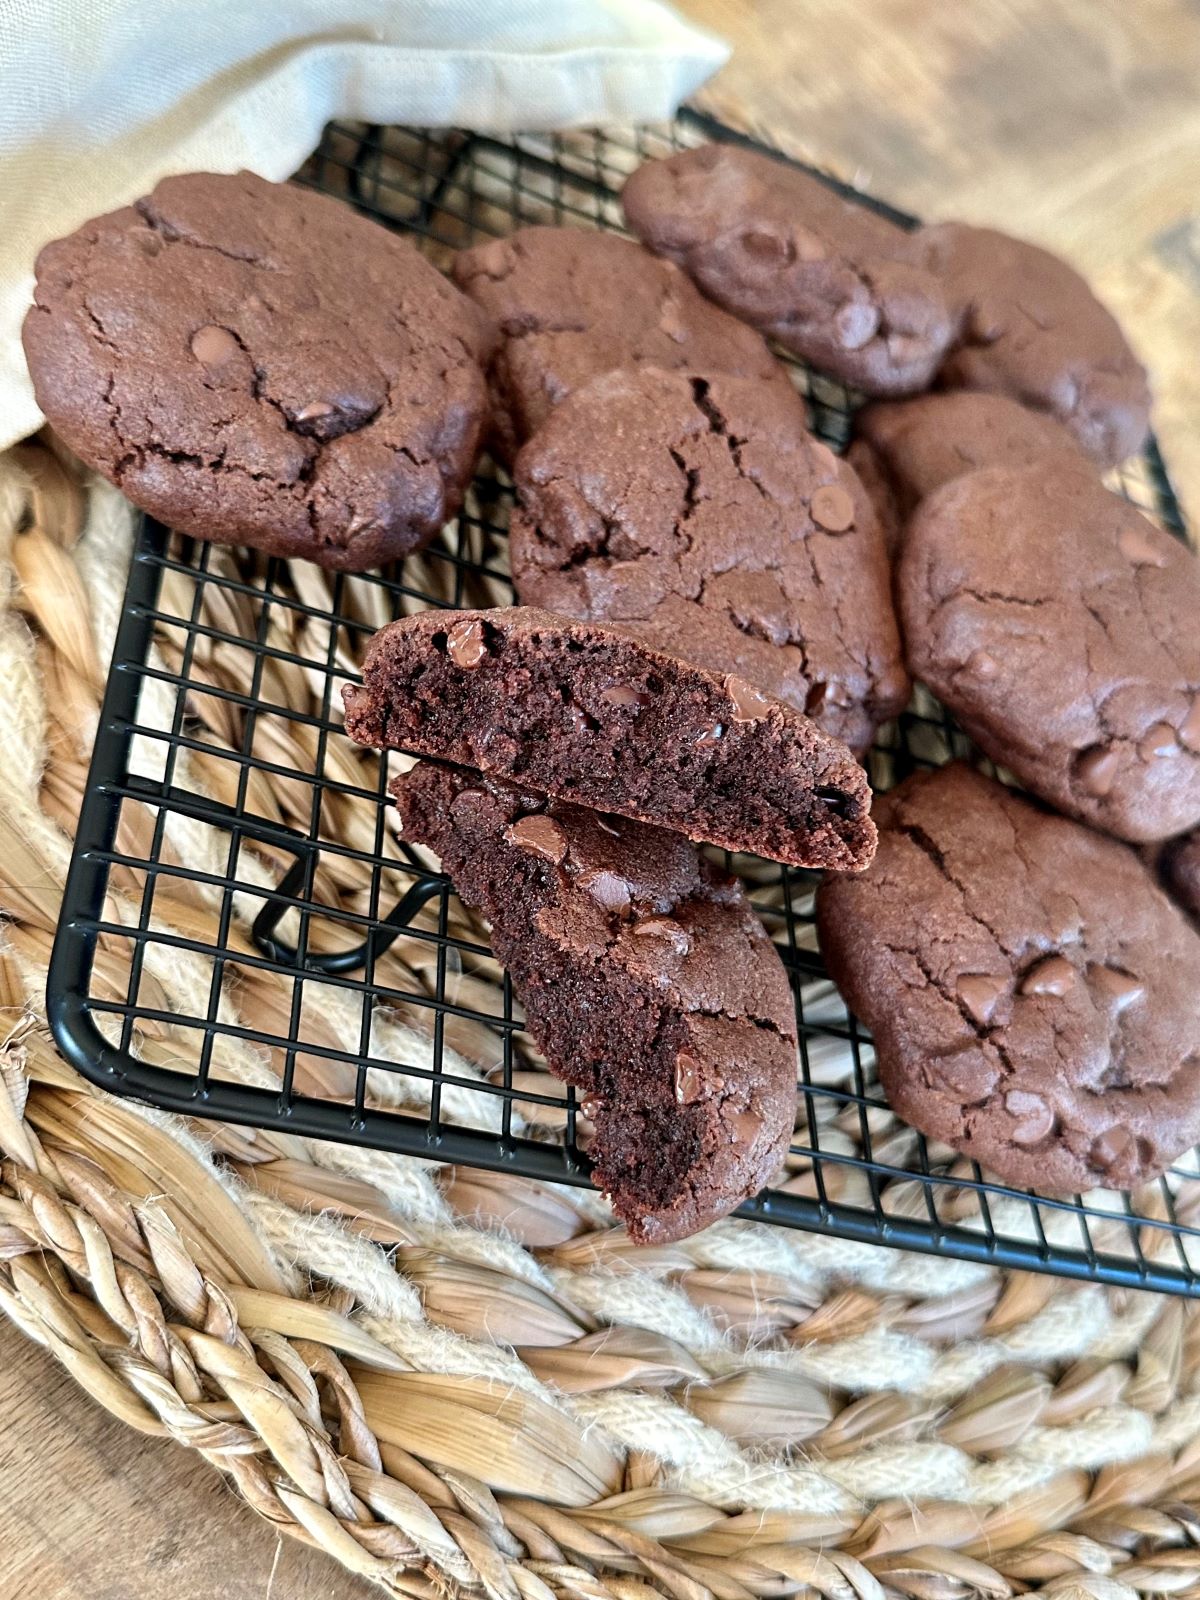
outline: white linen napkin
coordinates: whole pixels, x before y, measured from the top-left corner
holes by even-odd
[[[301,164],[332,117],[500,132],[664,119],[728,57],[720,41],[686,24],[660,0],[0,0],[0,449],[41,425],[18,336],[32,292],[34,259],[42,244],[149,191],[162,176],[178,171],[251,169],[270,179],[283,179]]]

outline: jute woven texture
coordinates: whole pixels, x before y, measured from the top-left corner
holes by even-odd
[[[1139,1594],[1200,1594],[1200,1323],[1191,1304],[887,1252],[733,1221],[671,1249],[634,1253],[596,1196],[289,1137],[177,1120],[101,1095],[58,1060],[43,1024],[45,972],[130,549],[129,509],[43,441],[0,457],[0,858],[2,1057],[0,1064],[0,1306],[27,1335],[52,1351],[93,1398],[132,1427],[204,1453],[270,1521],[399,1594],[475,1591],[506,1597],[827,1595],[945,1600],[1034,1589],[1120,1600]],[[189,1005],[198,974],[168,951],[146,971],[164,1009]],[[155,901],[164,924],[193,936],[212,913],[184,894]],[[225,1070],[266,1083],[271,1065],[248,1052]],[[102,948],[97,980],[125,993],[117,954]],[[130,912],[119,870],[106,914],[117,921]],[[267,979],[259,992],[228,996],[229,1006],[270,1006]],[[175,846],[201,863],[211,845],[200,832]]]

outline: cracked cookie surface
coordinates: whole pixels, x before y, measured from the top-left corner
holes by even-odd
[[[1118,465],[1143,445],[1149,424],[1150,398],[1147,376],[1112,314],[1097,299],[1087,282],[1065,261],[1030,243],[990,229],[949,222],[919,230],[928,263],[944,281],[955,309],[958,329],[954,347],[937,374],[940,386],[1005,394],[1036,411],[1047,413],[1071,431],[1083,449],[1105,466]]]
[[[591,379],[617,367],[642,364],[738,374],[791,389],[790,380],[759,334],[705,299],[679,269],[632,242],[611,233],[572,227],[532,227],[459,253],[452,268],[455,280],[497,323],[501,338],[490,370],[499,447],[509,459],[559,402]]]
[[[657,1244],[684,1237],[727,1214],[775,1176],[785,1155],[796,1112],[797,1045],[793,1003],[784,967],[736,881],[722,874],[678,834],[561,804],[462,769],[421,763],[392,783],[407,840],[434,849],[463,900],[489,918],[495,953],[508,969],[532,1036],[555,1074],[584,1093],[583,1112],[594,1125],[595,1178],[638,1243]]]
[[[954,333],[954,318],[943,284],[924,262],[918,236],[865,206],[848,201],[816,177],[785,162],[732,145],[713,144],[642,164],[623,185],[622,202],[628,225],[652,250],[679,263],[709,297],[824,371],[879,397],[915,393],[928,386]]]
[[[483,365],[493,336],[483,315],[405,241],[330,198],[242,173],[231,176],[201,173],[166,179],[135,205],[94,220],[40,252],[34,303],[22,334],[39,405],[70,446],[143,508],[183,532],[356,571],[420,548],[456,509],[473,468],[488,408]]]
[[[1180,833],[1200,821],[1200,568],[1197,556],[1099,483],[1091,464],[1056,460],[1021,469],[988,468],[953,481],[923,501],[908,525],[896,586],[910,669],[938,695],[986,753],[1061,811],[1130,841],[1146,842]]]
[[[357,742],[379,748],[398,748],[475,768],[563,800],[670,828],[692,838],[794,864],[858,870],[875,848],[867,775],[845,747],[801,714],[736,677],[713,675],[654,648],[626,625],[577,622],[530,607],[458,612],[429,610],[389,624],[372,637],[364,657],[362,686],[345,686],[346,732]]]
[[[1055,1193],[1135,1186],[1152,1178],[1200,1139],[1200,939],[1130,848],[1053,814],[958,763],[914,777],[876,801],[880,837],[876,859],[865,875],[826,878],[817,894],[818,934],[828,969],[852,1009],[873,1031],[881,1081],[892,1107],[917,1129],[974,1158],[1005,1181]]]
[[[511,568],[521,602],[582,619],[633,623],[653,645],[715,673],[732,673],[794,706],[859,752],[868,746],[877,726],[904,708],[909,690],[892,603],[890,565],[877,519],[854,473],[806,430],[803,402],[793,392],[734,377],[688,375],[646,367],[606,373],[566,399],[518,455],[514,476],[519,500],[510,525]]]

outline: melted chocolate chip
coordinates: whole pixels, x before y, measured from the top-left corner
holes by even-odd
[[[1093,988],[1097,989],[1118,1014],[1141,999],[1144,994],[1144,986],[1137,978],[1121,969],[1102,965],[1094,965],[1088,971]]]
[[[1017,1120],[1011,1132],[1012,1139],[1019,1145],[1030,1145],[1038,1143],[1052,1131],[1055,1121],[1054,1113],[1047,1101],[1037,1094],[1024,1090],[1011,1090],[1005,1096],[1004,1104],[1006,1111]]]
[[[738,722],[749,722],[757,720],[766,714],[770,707],[770,699],[761,691],[740,677],[731,674],[724,679],[724,686],[734,705],[733,721]]]
[[[564,831],[552,818],[543,814],[533,814],[519,819],[510,826],[506,834],[508,842],[530,852],[555,865],[560,864],[566,857],[568,850],[568,840]]]
[[[694,1057],[687,1053],[681,1053],[676,1059],[674,1071],[674,1096],[677,1103],[682,1105],[695,1103],[704,1091],[704,1082],[699,1063]]]
[[[478,667],[487,653],[483,623],[475,619],[458,621],[448,630],[446,649],[450,660],[458,667],[469,670]]]
[[[604,910],[623,916],[629,911],[631,900],[630,884],[616,873],[604,868],[597,868],[584,873],[578,879],[579,884]]]
[[[676,954],[681,956],[689,954],[691,947],[691,940],[686,930],[672,918],[651,918],[637,924],[633,930],[635,936],[670,942]]]
[[[723,724],[717,723],[710,728],[698,735],[695,742],[699,748],[708,748],[714,746],[720,742],[726,732]]]
[[[991,679],[995,677],[999,669],[999,663],[993,655],[982,649],[977,649],[967,658],[966,669],[979,679]]]
[[[1122,554],[1135,565],[1150,565],[1160,569],[1166,565],[1166,555],[1149,524],[1142,528],[1131,524],[1122,528],[1118,536],[1118,545]]]
[[[614,684],[602,691],[600,698],[609,704],[619,708],[640,708],[649,702],[647,697],[626,684]]]
[[[1171,725],[1166,723],[1159,723],[1148,729],[1139,742],[1137,748],[1139,757],[1145,762],[1177,756],[1180,752],[1179,736]]]

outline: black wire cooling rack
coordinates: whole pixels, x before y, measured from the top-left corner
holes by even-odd
[[[340,683],[355,680],[363,646],[375,627],[414,608],[509,603],[505,532],[512,489],[486,462],[459,517],[429,550],[386,572],[349,577],[178,538],[147,520],[137,537],[48,986],[49,1017],[62,1053],[92,1081],[167,1109],[568,1183],[587,1183],[588,1125],[573,1095],[545,1072],[485,935],[437,870],[399,838],[385,792],[390,763],[350,744],[341,729]],[[1200,1294],[1200,1171],[1195,1154],[1137,1195],[1098,1194],[1052,1201],[989,1181],[976,1165],[919,1136],[893,1116],[877,1087],[870,1042],[824,974],[812,928],[812,875],[741,857],[733,861],[790,971],[801,1033],[796,1139],[778,1185],[743,1207],[741,1215],[858,1240],[1177,1293]],[[742,138],[703,116],[688,112],[667,129],[511,138],[332,125],[298,181],[332,192],[381,222],[413,233],[441,266],[455,248],[533,221],[616,229],[620,181],[642,159],[709,138]],[[883,789],[916,767],[977,753],[921,689],[909,712],[883,733],[868,759],[873,783]],[[854,400],[843,387],[788,361],[819,433],[840,449],[847,437]],[[1179,535],[1181,519],[1154,444],[1119,482],[1128,497]]]

